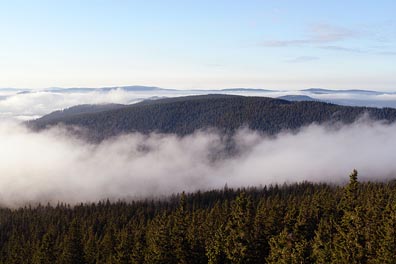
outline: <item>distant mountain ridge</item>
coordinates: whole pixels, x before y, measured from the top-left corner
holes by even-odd
[[[125,98],[129,92],[130,98],[136,97],[143,100],[152,97],[168,97],[211,94],[228,94],[250,96],[263,96],[277,98],[281,98],[293,101],[300,100],[314,100],[349,106],[382,107],[389,107],[396,108],[396,92],[391,92],[357,89],[337,90],[318,88],[313,88],[298,90],[278,90],[255,88],[235,88],[213,89],[171,89],[152,86],[143,86],[135,85],[133,86],[117,86],[97,88],[80,87],[62,88],[57,87],[35,90],[6,88],[0,89],[0,100],[4,100],[14,96],[28,96],[35,93],[49,93],[62,94],[65,96],[70,95],[87,94],[92,93],[105,95],[114,92],[124,92]],[[108,101],[103,103],[125,103],[123,104],[133,103],[136,99],[128,101],[123,100],[120,93],[120,102],[110,97]],[[84,103],[88,104],[93,102],[86,100]]]
[[[29,127],[38,130],[60,124],[68,126],[78,126],[88,130],[89,140],[98,141],[122,134],[134,132],[147,133],[155,132],[162,133],[172,133],[180,135],[186,135],[202,129],[209,129],[213,128],[224,133],[232,133],[242,127],[246,127],[269,134],[275,134],[285,129],[293,130],[314,123],[319,124],[333,122],[351,123],[366,113],[374,120],[385,120],[391,122],[396,121],[396,109],[385,108],[381,109],[375,108],[341,106],[322,102],[310,101],[293,102],[284,100],[262,97],[249,97],[230,95],[203,95],[199,96],[178,97],[144,101],[140,103],[124,106],[118,108],[95,112],[86,111],[70,115],[46,116],[27,123]]]
[[[311,97],[304,95],[287,95],[283,96],[277,97],[277,99],[281,99],[289,101],[321,101],[316,99],[315,99]]]
[[[315,94],[333,94],[348,93],[352,94],[369,95],[391,94],[394,94],[394,92],[383,92],[368,90],[353,89],[343,90],[321,89],[323,88],[311,88],[307,89],[304,89],[299,91],[307,92]]]
[[[72,92],[93,92],[91,91],[100,92],[106,92],[114,90],[135,91],[151,91],[168,90],[170,91],[174,89],[166,89],[157,87],[147,86],[121,86],[119,87],[116,86],[112,87],[92,88],[83,88],[85,87],[77,88],[50,88],[44,89],[44,91],[53,92],[63,93]]]
[[[133,85],[129,86],[122,86],[102,87],[98,88],[84,87],[68,87],[64,88],[60,87],[53,87],[41,89],[33,90],[35,89],[5,88],[0,88],[0,91],[15,92],[33,92],[37,91],[56,92],[62,93],[73,92],[90,92],[94,91],[99,92],[106,92],[114,90],[134,91],[138,92],[151,91],[177,91],[182,92],[186,91],[207,92],[285,92],[280,90],[257,88],[234,88],[212,89],[180,89],[162,88],[154,86],[148,86]],[[306,89],[296,90],[297,91],[310,93],[315,94],[334,94],[347,93],[365,95],[395,94],[395,92],[377,91],[372,90],[354,89],[336,90],[338,89],[311,88]]]

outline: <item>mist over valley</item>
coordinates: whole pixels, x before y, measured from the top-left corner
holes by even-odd
[[[237,188],[309,181],[336,184],[343,184],[347,180],[346,176],[354,167],[359,170],[362,179],[372,181],[386,181],[393,178],[396,170],[393,153],[396,140],[396,109],[364,108],[341,106],[318,102],[294,102],[262,97],[248,97],[229,95],[205,95],[151,100],[128,106],[116,104],[108,105],[84,105],[53,113],[29,122],[3,121],[0,128],[1,154],[1,185],[0,196],[1,204],[12,207],[28,203],[63,202],[74,204],[81,202],[93,202],[105,199],[141,199],[161,197],[184,191],[190,192],[217,189],[228,186]]]

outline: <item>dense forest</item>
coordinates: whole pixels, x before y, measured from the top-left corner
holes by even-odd
[[[243,126],[269,134],[274,134],[285,129],[293,130],[312,123],[329,123],[334,122],[351,123],[366,113],[372,120],[385,120],[391,122],[396,121],[396,109],[384,108],[350,107],[312,101],[291,102],[285,100],[261,97],[250,97],[226,95],[206,95],[204,96],[193,96],[142,101],[144,102],[126,106],[114,105],[107,106],[108,111],[102,107],[91,107],[73,108],[48,115],[36,120],[27,123],[30,127],[38,130],[55,125],[61,124],[86,128],[85,133],[89,140],[98,141],[121,134],[135,132],[148,133],[152,132],[167,133],[174,133],[180,135],[190,134],[197,130],[214,128],[221,132],[231,133]]]
[[[126,107],[126,105],[120,104],[94,104],[92,105],[88,104],[85,104],[81,105],[77,105],[66,109],[55,111],[40,118],[40,122],[45,122],[56,121],[61,119],[67,116],[67,117],[76,116],[89,113],[90,114],[97,113],[105,111],[119,109],[125,107]]]
[[[310,183],[306,182],[280,186],[276,185],[257,188],[215,190],[188,194],[183,193],[159,200],[101,202],[71,206],[65,204],[28,206],[18,209],[0,208],[0,263],[186,263],[390,263],[396,263],[396,182],[378,183],[358,181],[357,172],[353,171],[347,184],[343,186]]]

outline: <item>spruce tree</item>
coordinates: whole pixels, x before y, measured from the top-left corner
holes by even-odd
[[[53,228],[50,228],[48,232],[44,235],[38,249],[37,250],[34,257],[34,263],[41,264],[51,264],[55,263],[57,259],[56,255],[55,240],[55,232]]]
[[[61,260],[60,263],[63,264],[82,264],[86,263],[84,258],[84,254],[82,242],[82,238],[79,224],[77,220],[73,220],[64,241],[63,246],[63,252],[61,256]]]
[[[243,191],[236,199],[231,209],[231,215],[226,227],[226,232],[225,251],[228,258],[231,262],[237,264],[250,263],[254,263],[255,257],[254,246],[253,242],[254,238],[254,211],[251,197],[248,197]]]
[[[93,264],[97,263],[98,259],[98,255],[97,240],[93,231],[91,227],[89,231],[88,237],[84,245],[84,257],[86,261],[87,264]]]
[[[392,199],[384,212],[383,221],[382,227],[378,229],[379,244],[379,248],[375,262],[377,263],[392,264],[396,264],[396,202]]]
[[[353,264],[364,263],[367,261],[364,219],[364,208],[359,203],[358,197],[359,191],[359,183],[357,179],[358,174],[356,170],[354,170],[350,175],[350,181],[344,190],[344,196],[340,204],[342,213],[341,221],[336,225],[337,234],[335,238],[335,250],[333,256],[333,261],[339,263],[348,263]]]
[[[106,229],[105,233],[101,242],[100,243],[99,247],[100,251],[99,253],[100,257],[100,261],[103,263],[112,263],[115,255],[115,247],[116,243],[115,232],[115,228],[110,224]]]
[[[191,263],[190,254],[190,243],[187,236],[188,224],[188,220],[189,222],[188,216],[186,200],[186,196],[184,192],[181,195],[179,205],[174,215],[173,228],[172,226],[171,240],[175,253],[176,258],[178,263],[183,264],[187,264]]]
[[[269,255],[267,259],[267,263],[297,264],[304,263],[311,263],[308,253],[309,244],[307,240],[303,238],[299,238],[295,237],[293,233],[288,231],[286,227],[280,234],[271,238],[269,242],[270,247],[270,251]]]
[[[131,263],[131,256],[133,249],[133,241],[131,235],[131,234],[127,228],[123,228],[119,233],[117,239],[117,244],[115,248],[115,252],[113,264],[126,264]]]
[[[165,213],[161,215],[157,215],[149,225],[147,231],[147,249],[145,257],[145,262],[155,264],[170,263],[177,263],[173,247],[171,241],[171,229],[172,223],[169,216]]]
[[[322,218],[319,223],[317,230],[315,231],[315,235],[312,246],[313,250],[313,257],[316,263],[331,263],[334,248],[333,241],[333,237],[336,231],[334,226],[333,219]]]

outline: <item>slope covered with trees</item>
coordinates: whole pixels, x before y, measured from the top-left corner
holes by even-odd
[[[155,200],[137,201],[129,203],[120,201],[112,203],[108,201],[91,204],[83,204],[73,207],[64,204],[8,209],[0,209],[0,263],[212,263],[394,263],[396,248],[396,183],[359,183],[355,170],[350,176],[350,182],[343,187],[308,183],[235,190],[226,188],[222,190],[175,195],[165,200]]]
[[[249,97],[225,95],[208,95],[204,96],[194,96],[153,100],[106,111],[102,111],[95,113],[73,112],[73,115],[64,115],[57,118],[53,116],[48,116],[29,122],[29,126],[35,129],[41,129],[59,124],[87,128],[90,139],[99,140],[125,133],[135,132],[148,133],[152,132],[173,133],[180,135],[185,135],[201,129],[215,128],[222,132],[230,133],[243,126],[270,134],[274,134],[284,129],[297,129],[302,126],[314,123],[336,122],[351,123],[366,113],[374,120],[386,120],[392,122],[396,120],[396,109],[386,108],[381,109],[377,108],[353,107],[342,106],[320,102],[291,102],[284,100],[261,97]]]
[[[85,105],[79,105],[75,106],[62,110],[55,111],[47,115],[43,116],[40,120],[42,122],[49,122],[54,121],[56,122],[65,118],[69,118],[83,114],[90,114],[97,113],[110,110],[119,109],[124,107],[127,105],[117,104],[96,104],[92,105],[88,104],[83,104]]]

